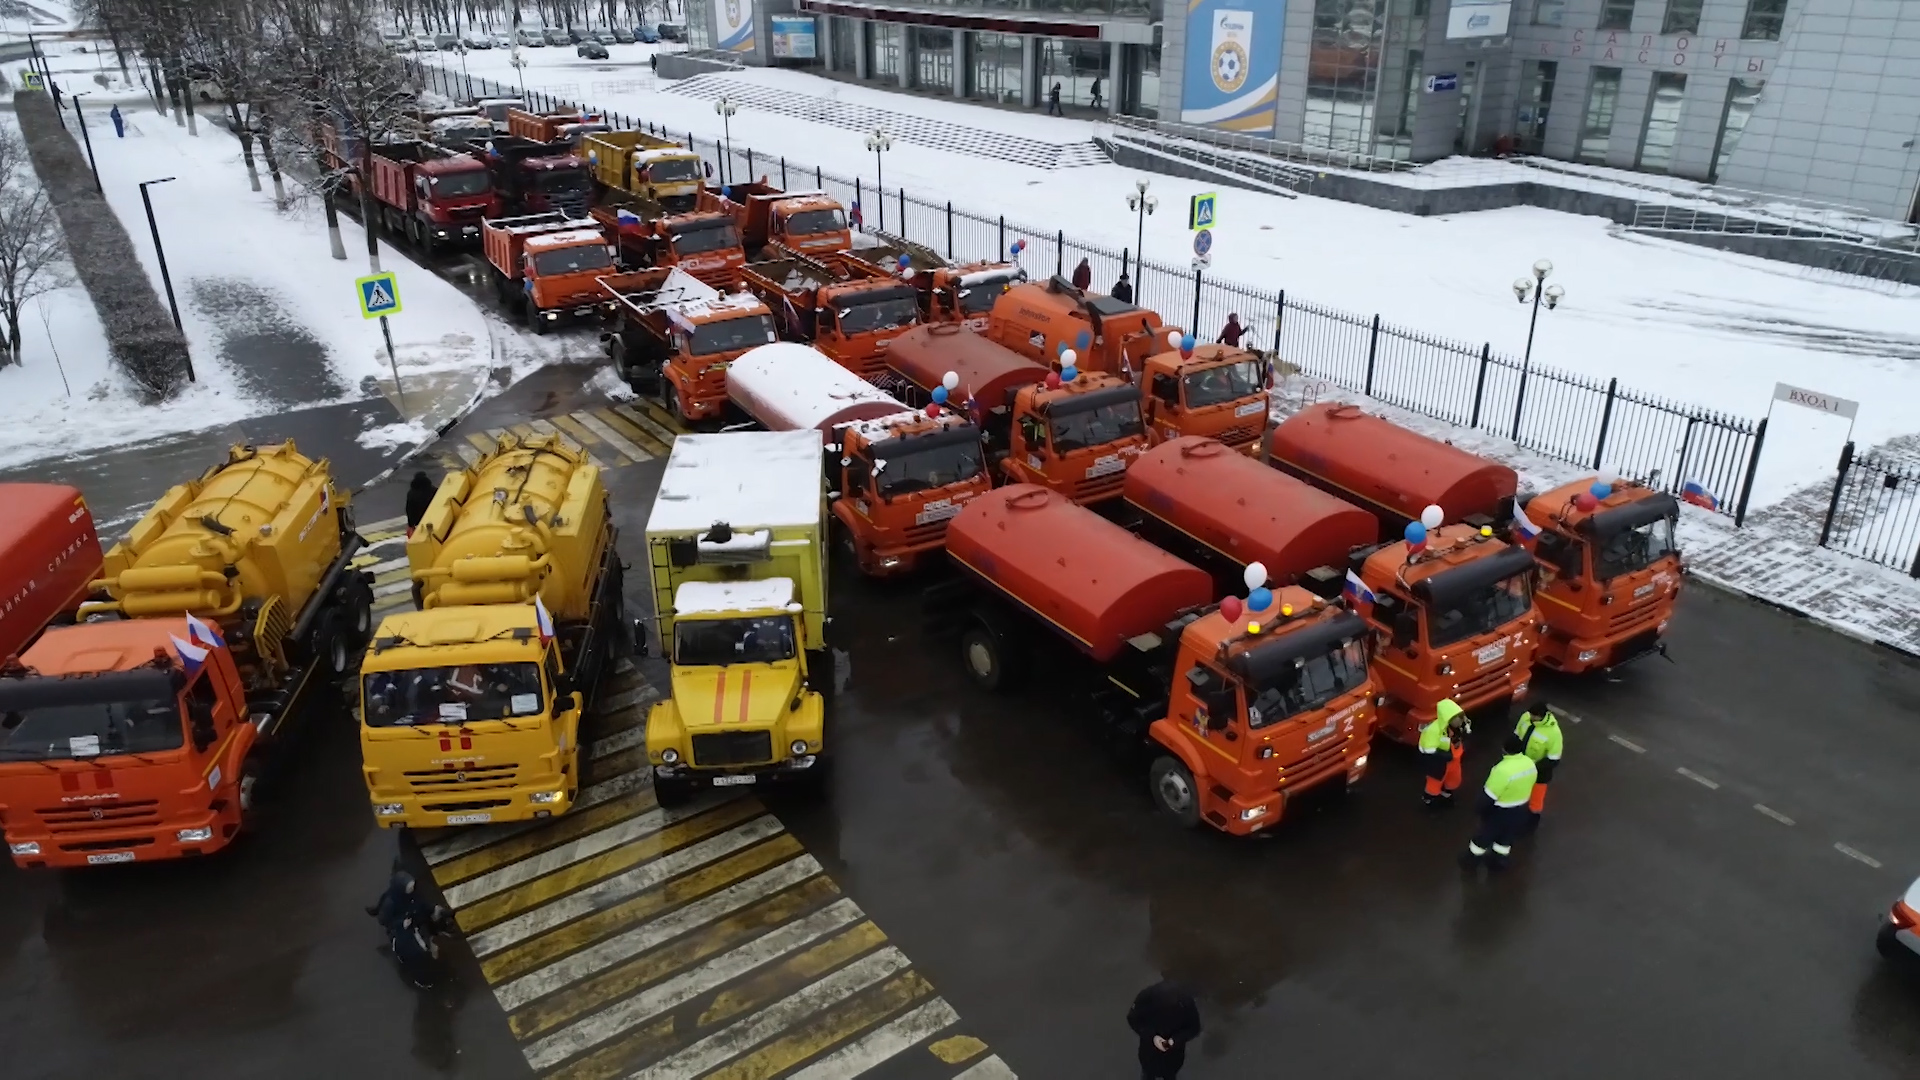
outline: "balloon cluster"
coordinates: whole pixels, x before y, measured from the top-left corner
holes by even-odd
[[[1187,334],[1180,337],[1177,346],[1182,359],[1191,359],[1196,346],[1196,340],[1193,335]]]
[[[1263,612],[1272,606],[1274,598],[1271,590],[1266,587],[1267,570],[1263,563],[1256,561],[1248,564],[1243,573],[1243,580],[1249,591],[1246,602],[1246,609],[1251,612]],[[1257,624],[1249,624],[1249,632],[1258,633]]]
[[[1419,520],[1410,522],[1406,527],[1403,534],[1408,545],[1410,554],[1419,554],[1424,551],[1430,531],[1438,528],[1444,520],[1444,511],[1438,505],[1429,505],[1423,511]]]
[[[940,414],[940,407],[950,406],[953,393],[959,386],[959,377],[956,372],[948,371],[943,376],[940,384],[933,389],[930,396],[932,401],[927,407],[927,416],[937,418]]]
[[[905,253],[900,253],[897,258],[897,265],[899,270],[903,272],[909,269],[911,263],[911,259],[909,255]]]
[[[941,404],[946,404],[949,399],[949,392],[945,386],[936,386],[931,393],[931,398],[934,403]]]
[[[1056,390],[1060,388],[1062,384],[1061,376],[1059,372],[1049,371],[1045,377],[1044,384],[1048,390]]]
[[[1017,258],[1025,249],[1027,245],[1025,239],[1017,239],[1009,248],[1010,255]]]
[[[1058,354],[1061,367],[1060,377],[1063,382],[1072,382],[1078,377],[1077,362],[1077,354],[1074,350],[1063,347]]]
[[[721,190],[721,194],[723,198],[731,200],[731,186],[723,186]]]

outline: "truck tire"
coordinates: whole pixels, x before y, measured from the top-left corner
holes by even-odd
[[[322,673],[334,678],[344,676],[351,662],[349,637],[350,627],[338,608],[324,613],[316,621],[311,637],[312,653]]]
[[[1149,770],[1150,791],[1156,805],[1186,828],[1196,828],[1200,820],[1199,793],[1194,777],[1184,764],[1174,757],[1164,755],[1155,759]]]
[[[545,335],[547,328],[547,321],[540,310],[534,305],[523,298],[521,302],[521,309],[530,331],[537,335]]]
[[[657,804],[663,808],[671,808],[684,805],[692,800],[694,793],[692,785],[686,781],[676,780],[662,780],[656,777],[654,783]]]
[[[679,387],[670,380],[663,377],[663,393],[666,399],[666,405],[669,412],[672,417],[684,424],[692,422],[685,411],[683,400]]]
[[[372,612],[373,598],[371,588],[364,576],[356,575],[355,580],[345,588],[343,600],[350,632],[350,646],[355,649],[363,648],[372,638],[374,627]]]
[[[637,391],[635,375],[629,363],[626,349],[623,339],[616,333],[607,341],[607,350],[610,362],[617,376],[631,388]]]
[[[1018,681],[1019,664],[1008,636],[1000,632],[984,619],[980,619],[961,634],[961,657],[963,668],[969,680],[982,689],[993,692],[1009,689]]]
[[[258,756],[249,756],[243,762],[240,777],[236,786],[236,797],[239,804],[240,820],[240,830],[242,834],[253,831],[257,826],[257,817],[260,794],[259,783],[262,770]]]

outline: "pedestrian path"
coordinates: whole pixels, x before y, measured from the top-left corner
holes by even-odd
[[[757,799],[739,797],[667,809],[656,803],[644,749],[645,710],[657,695],[630,661],[622,660],[599,692],[583,731],[582,791],[574,809],[560,819],[422,834],[421,849],[530,1066],[543,1077],[665,1080],[774,1078],[833,1080],[856,1077],[1009,1080],[1015,1075],[975,1037],[924,976]]]
[[[465,468],[493,450],[504,436],[559,435],[564,441],[586,452],[590,460],[604,468],[617,468],[666,457],[677,435],[688,433],[685,425],[655,403],[638,401],[576,410],[569,413],[468,433],[448,439],[429,455],[442,470],[453,471]]]

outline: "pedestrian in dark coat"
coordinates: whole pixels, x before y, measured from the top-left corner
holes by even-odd
[[[1127,272],[1123,270],[1120,276],[1110,291],[1110,295],[1116,300],[1127,303],[1132,303],[1134,298],[1133,290]]]
[[[1071,278],[1073,286],[1077,289],[1084,291],[1090,288],[1092,277],[1091,267],[1087,259],[1083,258],[1076,267]]]
[[[1129,1025],[1139,1038],[1138,1058],[1142,1068],[1142,1080],[1175,1080],[1183,1064],[1187,1045],[1202,1032],[1202,1026],[1195,1001],[1185,990],[1167,979],[1141,990],[1126,1016]]]
[[[1064,116],[1060,103],[1061,95],[1061,86],[1060,82],[1055,82],[1048,93],[1048,115],[1057,116]]]
[[[409,538],[429,509],[438,487],[425,471],[417,472],[410,485],[406,496],[405,509],[407,532]]]
[[[124,138],[125,134],[125,127],[124,118],[116,104],[110,111],[109,115],[116,132],[116,137],[120,138]]]
[[[1237,314],[1230,314],[1218,338],[1219,343],[1236,348],[1240,346],[1241,340],[1246,331],[1239,321]]]

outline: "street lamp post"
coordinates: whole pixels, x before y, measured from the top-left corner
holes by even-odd
[[[80,100],[87,92],[79,92],[71,95],[76,113],[76,120],[83,136],[83,141],[87,151],[90,168],[95,182],[97,194],[103,194],[103,188],[101,184],[88,130],[86,126]]]
[[[737,102],[727,96],[723,96],[714,102],[715,112],[722,116],[725,136],[725,152],[722,156],[722,167],[721,178],[723,184],[730,183],[731,169],[731,151],[730,118],[738,112]]]
[[[1147,194],[1151,182],[1143,179],[1135,181],[1136,192],[1128,197],[1128,206],[1137,213],[1137,229],[1136,244],[1133,255],[1137,269],[1143,257],[1144,218],[1154,212],[1157,207],[1157,198]],[[1135,274],[1137,280],[1141,275]],[[1123,274],[1126,268],[1123,263]],[[1139,286],[1136,280],[1136,291]]]
[[[882,154],[891,148],[892,141],[889,135],[881,128],[876,127],[866,139],[866,146],[876,154],[876,197],[879,207],[879,229],[885,232],[885,210],[884,181],[882,161]]]
[[[526,98],[527,93],[524,82],[524,69],[526,61],[522,54],[520,46],[516,43],[512,49],[510,64],[516,71],[517,76],[523,100]]]
[[[1554,269],[1550,261],[1542,258],[1532,266],[1532,278],[1517,278],[1512,286],[1518,301],[1523,304],[1532,302],[1529,330],[1516,402],[1511,437],[1517,442],[1519,438],[1527,384],[1530,371],[1530,355],[1542,299],[1549,310],[1554,309],[1566,293],[1559,285],[1546,286],[1544,282]]]
[[[175,176],[140,182],[139,187],[156,252],[174,324],[178,332],[184,333],[175,295],[172,285],[162,243],[148,190],[150,186],[173,181]],[[193,378],[189,361],[189,379]]]

